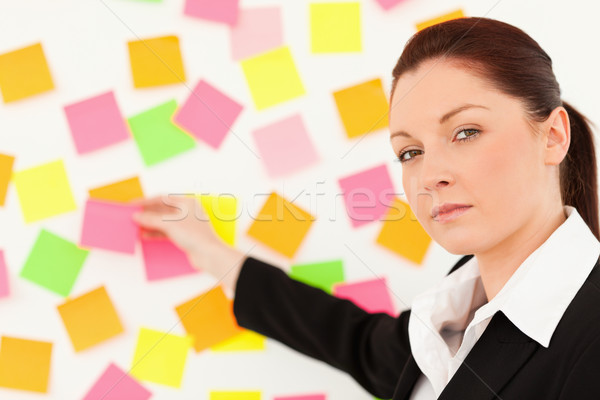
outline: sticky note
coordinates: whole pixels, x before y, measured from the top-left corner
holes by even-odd
[[[0,90],[2,94],[4,102],[7,103],[25,98],[51,90],[54,88],[52,77],[44,53],[41,42],[30,46],[6,53],[0,55]]]
[[[337,283],[344,282],[344,272],[342,260],[332,260],[330,261],[292,265],[289,276],[292,278],[323,290],[331,294],[333,285]]]
[[[309,230],[315,218],[308,212],[290,202],[273,191],[269,196],[248,230],[247,234],[251,237],[261,242],[276,251],[290,258],[294,256]]]
[[[461,8],[456,10],[428,20],[416,24],[417,31],[419,31],[433,25],[446,21],[450,20],[464,17],[464,14]]]
[[[192,344],[192,338],[188,336],[181,336],[177,335],[145,328],[141,328],[139,332],[137,343],[130,373],[137,379],[156,383],[178,388],[181,386],[187,355]]]
[[[168,239],[159,238],[155,239],[142,239],[141,244],[144,263],[145,267],[146,277],[148,281],[152,281],[196,273],[200,272],[192,266],[186,254],[176,246]]]
[[[12,170],[15,158],[12,156],[4,154],[0,154],[0,206],[4,206],[9,183],[11,179],[12,174]]]
[[[394,202],[396,195],[392,181],[386,164],[382,164],[337,180],[343,193],[347,214],[353,227],[358,227],[379,219],[386,214],[389,206]]]
[[[209,394],[209,400],[261,400],[261,392],[257,391],[211,391]]]
[[[123,327],[112,302],[105,288],[102,286],[76,298],[68,300],[57,307],[59,313],[76,352],[81,351],[105,341],[123,332]]]
[[[63,297],[68,297],[88,255],[89,251],[79,247],[74,243],[50,232],[44,229],[41,229],[20,273],[20,276],[49,290]]]
[[[175,124],[198,139],[203,141],[214,149],[218,149],[243,109],[242,105],[238,103],[216,88],[202,79],[196,86],[183,105],[176,112],[173,118]]]
[[[185,82],[186,78],[180,48],[178,36],[164,36],[159,37],[128,42],[129,53],[134,85],[135,88],[141,88],[158,86]]]
[[[242,332],[230,338],[220,342],[217,344],[210,347],[211,351],[218,352],[256,351],[260,351],[265,349],[266,338],[262,335],[252,331],[244,329]]]
[[[413,262],[418,264],[422,263],[424,257],[431,242],[431,238],[422,227],[410,209],[408,204],[397,198],[392,204],[384,218],[384,222],[376,240],[377,243]]]
[[[396,315],[385,277],[377,279],[372,279],[356,282],[335,284],[333,288],[333,294],[338,297],[350,300],[358,306],[371,313],[386,313],[392,316]]]
[[[0,387],[24,390],[36,392],[47,393],[51,362],[52,343],[43,341],[38,341],[5,336],[2,336],[0,346]]]
[[[349,52],[360,52],[362,49],[360,16],[360,2],[337,2],[335,3],[310,3],[310,12],[311,52],[316,53]]]
[[[326,395],[324,394],[310,394],[312,395],[308,395],[286,396],[281,397],[283,396],[274,397],[273,400],[326,400]]]
[[[246,79],[256,108],[260,110],[300,96],[306,93],[300,78],[290,51],[288,46],[284,46],[241,61],[241,65]]]
[[[118,203],[92,199],[88,199],[85,206],[83,223],[80,244],[82,247],[97,248],[131,254],[135,253],[135,245],[138,239],[139,233],[139,228],[132,218],[133,213],[140,211],[142,207]]]
[[[310,139],[303,120],[299,113],[253,131],[253,137],[261,159],[270,177],[274,178],[285,176],[317,163],[319,159],[317,152]]]
[[[218,195],[200,195],[200,201],[217,235],[227,243],[233,246],[235,245],[235,236],[236,220],[240,216],[237,209],[237,199],[231,195],[227,194],[222,194]]]
[[[196,143],[193,137],[185,132],[175,125],[171,120],[177,108],[177,104],[175,100],[171,100],[134,116],[128,119],[131,130],[144,162],[148,166],[156,164],[184,152],[194,148]]]
[[[233,313],[233,302],[226,297],[221,287],[217,287],[206,292],[176,307],[176,311],[186,331],[194,340],[193,347],[198,352],[236,335],[242,332],[242,328],[238,326]]]
[[[383,89],[382,83],[380,79],[374,79],[345,89],[334,92],[333,94],[338,111],[348,138],[352,138],[388,127],[388,101]]]
[[[392,8],[404,0],[377,0],[377,1],[384,10],[388,10]]]
[[[90,389],[82,400],[146,400],[150,398],[152,394],[149,390],[144,387],[127,373],[119,368],[115,364],[111,363],[96,382]]]
[[[189,16],[216,22],[224,23],[233,26],[236,24],[239,10],[239,0],[221,0],[217,1],[211,0],[185,0],[184,14]]]
[[[64,213],[75,210],[76,206],[62,159],[13,173],[13,178],[26,224],[32,222]]]
[[[144,194],[139,177],[135,176],[135,177],[130,178],[119,181],[88,190],[89,196],[90,197],[95,199],[102,200],[127,203],[133,200],[144,198]]]
[[[84,154],[90,152],[121,142],[130,138],[130,134],[127,126],[118,106],[114,93],[110,91],[64,107],[66,116],[75,145],[76,149],[79,154]]]
[[[5,261],[4,254],[3,250],[0,250],[0,298],[9,296],[8,269]]]
[[[283,35],[281,11],[280,7],[271,6],[269,7],[259,7],[242,9],[239,14],[237,24],[230,29],[230,46],[233,60],[238,61],[281,46],[283,45]]]

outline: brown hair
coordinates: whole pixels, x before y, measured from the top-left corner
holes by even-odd
[[[570,146],[566,156],[559,166],[561,196],[563,204],[575,207],[596,237],[600,238],[598,214],[597,171],[593,137],[589,120],[569,104],[561,100],[559,86],[552,69],[552,60],[534,39],[517,27],[493,19],[472,17],[455,19],[431,26],[413,35],[406,44],[393,72],[392,95],[400,75],[416,69],[425,61],[435,59],[446,59],[482,77],[503,93],[522,101],[530,119],[537,122],[545,121],[556,107],[563,106],[569,115],[571,134]]]

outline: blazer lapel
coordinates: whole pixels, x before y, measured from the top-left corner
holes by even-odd
[[[531,358],[540,345],[519,330],[500,310],[495,314],[482,335],[440,395],[438,400],[476,400],[486,400],[500,398],[498,394],[507,382],[511,379],[524,363]]]
[[[412,355],[411,353],[408,359],[401,374],[394,393],[393,398],[395,400],[408,400],[415,385],[417,380],[422,373]]]

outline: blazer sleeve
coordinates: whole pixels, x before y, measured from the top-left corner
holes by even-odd
[[[584,350],[571,371],[564,385],[560,395],[559,400],[569,400],[573,399],[582,400],[595,400],[600,398],[600,335]]]
[[[321,290],[293,279],[280,269],[249,256],[243,263],[237,283],[233,307],[235,316],[239,325],[276,340],[302,353],[349,373],[362,387],[375,396],[382,398],[391,398],[398,379],[410,353],[408,337],[408,323],[410,310],[403,312],[396,318],[384,313],[368,313],[350,301],[335,297]]]

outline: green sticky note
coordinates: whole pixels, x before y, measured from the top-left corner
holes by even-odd
[[[334,284],[344,282],[344,273],[342,259],[322,262],[305,264],[293,265],[289,274],[292,278],[321,289],[331,294]]]
[[[170,158],[195,147],[196,143],[194,138],[172,123],[171,119],[177,108],[177,104],[175,100],[171,100],[128,119],[129,126],[146,165],[150,166]]]
[[[27,259],[19,275],[26,279],[50,290],[64,297],[69,295],[77,277],[89,252],[90,251],[80,248],[75,244],[46,230],[42,229],[39,234]]]

